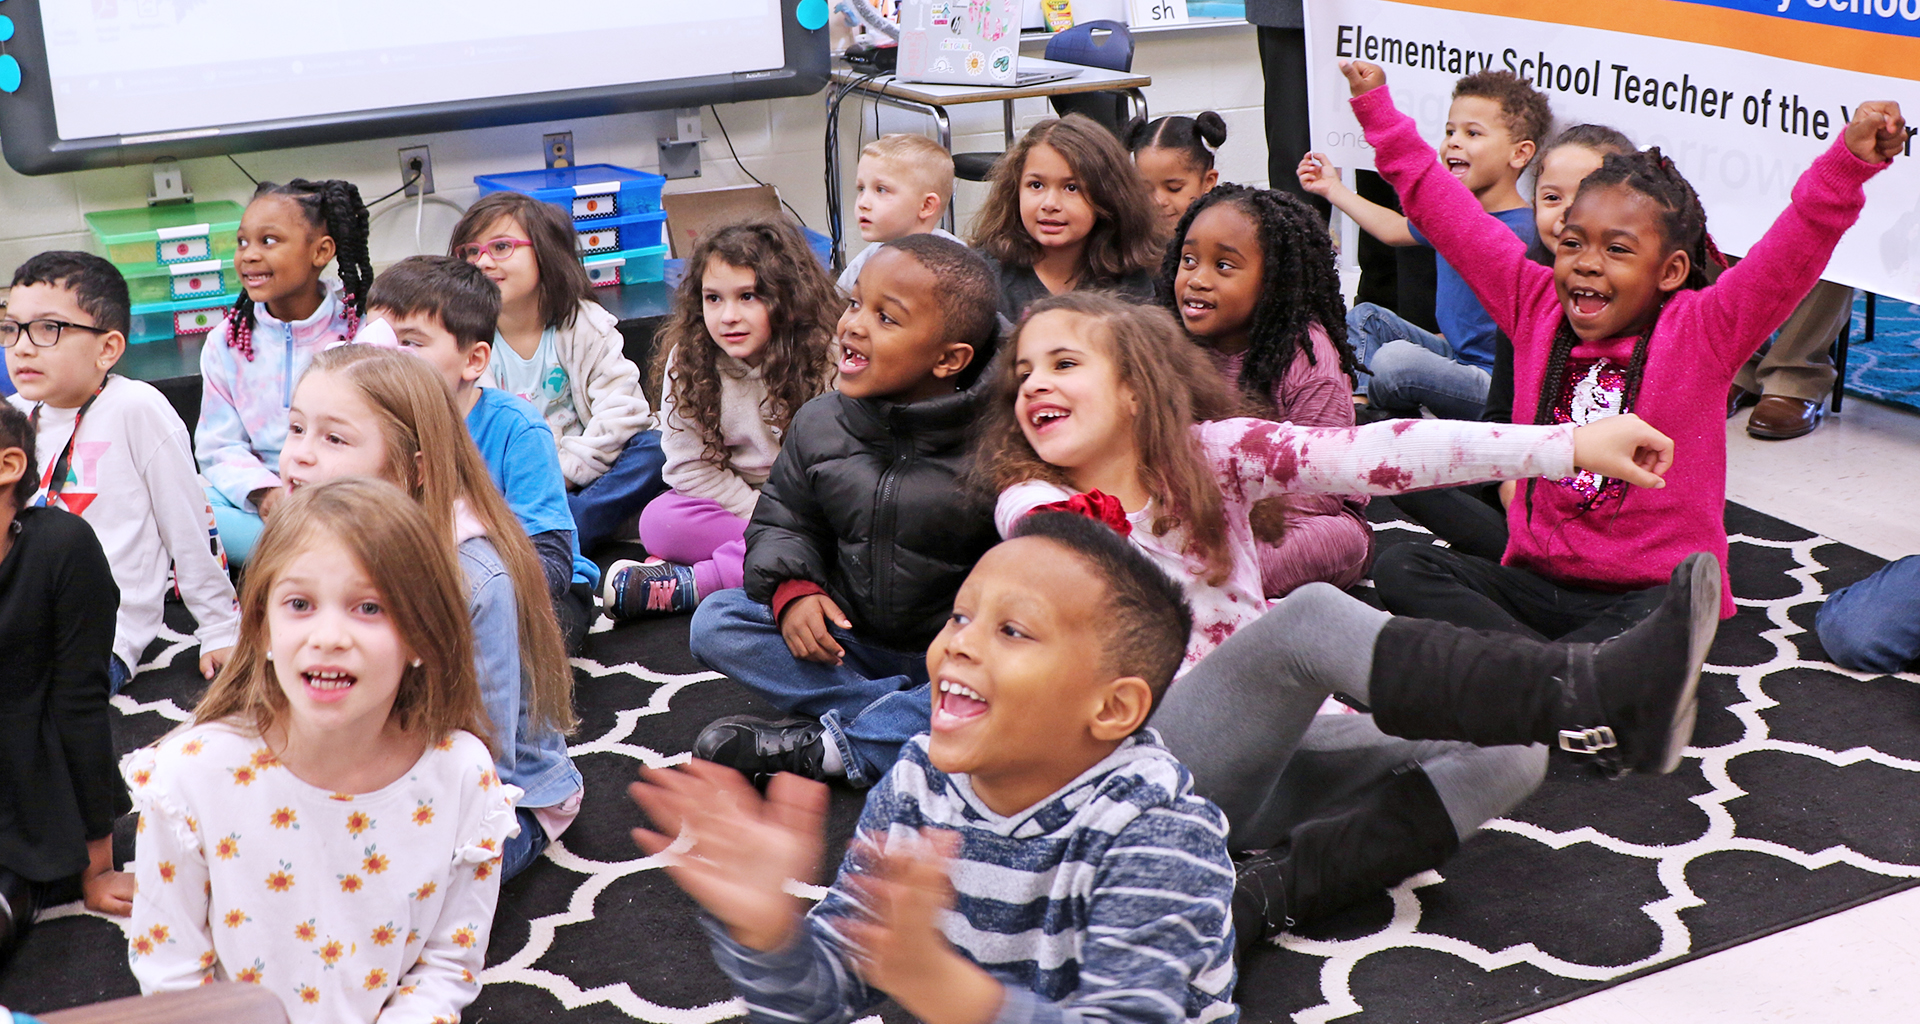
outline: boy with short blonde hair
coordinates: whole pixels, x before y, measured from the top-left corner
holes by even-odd
[[[867,259],[883,244],[912,234],[929,233],[957,242],[962,240],[938,226],[951,200],[954,180],[954,161],[946,149],[924,136],[912,134],[888,134],[863,147],[856,171],[856,211],[861,237],[870,244],[850,261],[837,282],[841,290],[850,294]]]

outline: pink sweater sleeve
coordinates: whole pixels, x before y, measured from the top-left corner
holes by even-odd
[[[1841,136],[1797,180],[1788,206],[1742,259],[1701,292],[1683,315],[1699,318],[1693,325],[1680,325],[1688,338],[1697,338],[1715,347],[1715,358],[1725,372],[1735,372],[1808,294],[1824,271],[1841,237],[1857,220],[1865,202],[1864,183],[1891,163],[1869,164],[1848,150]]]
[[[1350,101],[1369,143],[1374,146],[1377,171],[1394,186],[1407,215],[1442,257],[1460,274],[1498,326],[1517,342],[1526,333],[1517,328],[1543,302],[1557,303],[1551,270],[1527,259],[1527,246],[1498,220],[1487,213],[1470,191],[1442,167],[1434,150],[1420,135],[1413,120],[1395,108],[1387,87],[1381,86]]]

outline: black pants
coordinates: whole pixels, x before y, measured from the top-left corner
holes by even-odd
[[[1523,569],[1429,545],[1403,544],[1386,548],[1376,559],[1373,576],[1381,603],[1393,614],[1443,621],[1466,627],[1513,633],[1537,639],[1595,643],[1616,636],[1645,618],[1665,599],[1667,586],[1621,593],[1563,586]]]
[[[1506,512],[1500,500],[1498,483],[1484,483],[1391,495],[1393,505],[1458,552],[1497,562],[1503,557],[1508,539]]]
[[[590,628],[599,614],[599,603],[592,587],[584,582],[572,582],[568,589],[555,598],[554,605],[557,619],[562,633],[566,651],[571,656],[578,655],[581,651]]]

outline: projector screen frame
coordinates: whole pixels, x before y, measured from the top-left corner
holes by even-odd
[[[13,0],[5,5],[16,26],[15,36],[1,47],[22,65],[22,84],[16,93],[0,95],[0,152],[15,171],[28,176],[136,164],[167,157],[182,159],[685,107],[814,94],[827,86],[830,62],[827,30],[802,28],[793,13],[797,0],[780,0],[784,66],[768,70],[337,113],[140,135],[66,139],[58,137],[39,0]]]

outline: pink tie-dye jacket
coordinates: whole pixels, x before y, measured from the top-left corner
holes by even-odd
[[[1265,612],[1257,547],[1249,521],[1251,506],[1263,499],[1289,493],[1350,494],[1393,494],[1435,487],[1538,475],[1567,475],[1573,471],[1573,426],[1519,426],[1443,420],[1399,420],[1347,428],[1315,428],[1237,417],[1193,426],[1194,437],[1221,485],[1232,570],[1220,585],[1208,583],[1205,565],[1187,553],[1187,531],[1180,526],[1156,536],[1150,526],[1159,513],[1155,502],[1129,514],[1132,542],[1184,586],[1193,614],[1193,630],[1181,671],[1191,667],[1236,631]],[[1053,483],[1029,480],[1002,491],[994,513],[1001,536],[1007,536],[1019,519],[1042,505],[1071,498],[1070,490]]]

